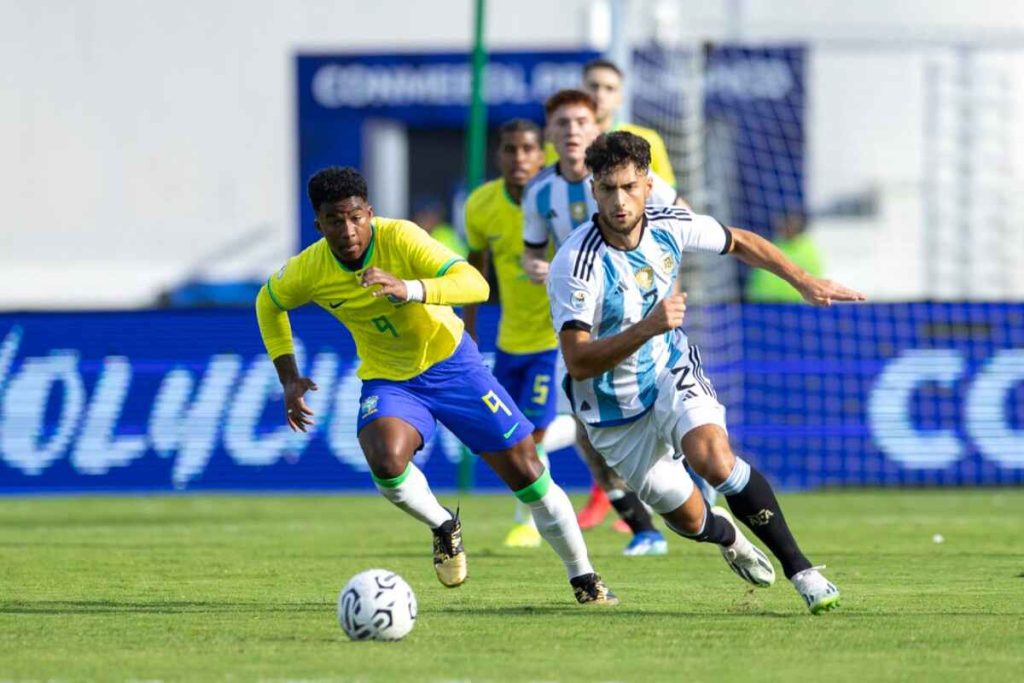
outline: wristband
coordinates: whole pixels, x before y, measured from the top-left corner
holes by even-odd
[[[403,280],[404,283],[407,289],[406,301],[414,301],[422,303],[425,299],[425,291],[423,283],[419,280]]]

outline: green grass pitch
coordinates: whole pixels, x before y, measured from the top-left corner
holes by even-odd
[[[199,495],[143,497],[22,498],[0,499],[0,680],[677,681],[756,681],[1023,680],[1024,666],[1024,491],[1006,490],[823,492],[783,496],[786,513],[806,552],[844,592],[841,610],[813,618],[784,578],[768,591],[749,588],[727,569],[716,549],[672,537],[667,558],[623,558],[619,553],[627,539],[606,527],[586,534],[594,563],[623,601],[616,609],[576,606],[560,563],[550,549],[510,551],[500,545],[512,512],[512,496],[467,496],[460,500],[471,576],[463,588],[448,590],[436,581],[431,564],[429,532],[377,497]],[[351,643],[338,628],[334,611],[337,592],[352,574],[372,566],[396,570],[412,584],[420,605],[417,628],[400,643]]]

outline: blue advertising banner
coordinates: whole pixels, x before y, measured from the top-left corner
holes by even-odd
[[[352,339],[333,319],[314,309],[291,314],[303,366],[321,389],[309,397],[319,424],[311,434],[293,433],[284,426],[277,375],[262,348],[253,313],[247,310],[0,315],[0,492],[328,489],[370,491],[373,487],[354,434],[359,390]],[[727,406],[744,421],[729,424],[736,449],[787,490],[830,485],[971,485],[1024,483],[1024,304],[926,304],[816,308],[781,305],[745,305],[738,311],[743,337],[741,405]],[[461,447],[448,431],[442,430],[416,458],[436,488],[454,488]],[[553,455],[553,475],[565,486],[578,489],[590,483],[586,469],[569,450]],[[492,353],[497,309],[487,306],[480,312],[481,348]],[[502,489],[500,482],[478,458],[474,468],[478,489]],[[704,349],[710,376],[732,369],[716,365],[713,346]]]
[[[319,238],[313,225],[313,214],[305,195],[305,181],[320,168],[332,165],[362,167],[364,123],[382,118],[414,127],[463,129],[467,122],[471,77],[468,53],[436,53],[299,55],[297,59],[299,166],[300,245],[306,246]],[[542,102],[559,89],[580,86],[582,66],[598,53],[583,51],[545,51],[537,52],[491,52],[485,74],[485,94],[488,120],[494,126],[505,120],[521,117],[543,122]]]
[[[711,209],[723,219],[766,235],[783,214],[804,212],[805,47],[801,46],[743,47],[720,45],[706,53],[702,86],[703,130],[698,132],[706,143],[714,182],[734,187],[725,205],[716,204]],[[305,194],[305,182],[316,170],[331,165],[363,166],[365,125],[382,119],[412,128],[462,130],[467,122],[471,75],[467,53],[298,55],[297,59],[299,244],[305,246],[319,238]],[[586,51],[491,52],[485,75],[485,90],[490,126],[519,116],[543,123],[543,99],[559,89],[580,85],[582,66],[598,54]],[[643,122],[657,128],[669,123],[672,131],[661,130],[671,144],[682,144],[677,126],[683,112],[689,93],[679,91],[686,79],[672,50],[649,48],[636,52],[636,60],[645,64],[644,83],[634,84],[636,110],[657,111],[656,120]]]

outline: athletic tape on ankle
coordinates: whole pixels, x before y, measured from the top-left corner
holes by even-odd
[[[552,482],[551,476],[549,470],[545,469],[542,475],[530,485],[524,488],[514,492],[514,495],[525,504],[529,504],[537,501],[543,498],[549,489]]]
[[[371,477],[376,485],[382,488],[396,488],[404,482],[411,472],[413,467],[412,463],[409,463],[404,471],[399,475],[393,478],[387,479],[379,478],[371,472]]]
[[[733,470],[725,481],[714,487],[719,493],[727,496],[736,494],[743,490],[746,486],[750,477],[750,466],[742,459],[736,456]]]

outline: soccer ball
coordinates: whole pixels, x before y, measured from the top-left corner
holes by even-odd
[[[340,626],[352,640],[373,640],[396,641],[406,636],[414,627],[417,614],[417,602],[411,587],[398,574],[382,569],[371,569],[353,576],[340,592],[337,604],[337,614]]]

